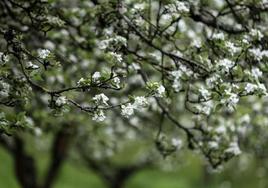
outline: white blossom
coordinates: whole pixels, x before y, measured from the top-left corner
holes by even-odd
[[[158,97],[163,97],[165,93],[165,87],[162,85],[161,85],[156,89],[156,93],[155,96]]]
[[[237,142],[231,142],[229,146],[225,151],[226,153],[230,153],[236,155],[242,154],[241,153],[241,151]]]
[[[257,79],[262,76],[263,73],[262,72],[258,67],[255,67],[251,69],[251,73],[254,78]]]
[[[160,25],[165,25],[171,22],[172,18],[172,15],[168,13],[169,14],[163,14],[161,17],[160,22],[159,20]]]
[[[178,92],[182,89],[182,85],[179,79],[174,79],[173,83],[172,84],[172,88],[176,91],[174,92]]]
[[[155,51],[148,54],[153,58],[158,61],[161,61],[162,56],[161,52],[157,51]]]
[[[103,50],[104,49],[105,49],[109,47],[109,40],[103,40],[98,43],[98,47]]]
[[[127,42],[127,39],[121,36],[117,36],[113,39],[116,41],[120,43],[125,46],[126,46]]]
[[[204,98],[206,100],[208,100],[211,94],[209,91],[210,90],[208,90],[202,86],[199,90],[200,93],[203,99]]]
[[[262,32],[256,29],[251,29],[250,33],[248,34],[251,36],[258,39],[259,40],[261,40],[263,38],[263,34],[261,33]]]
[[[97,110],[93,115],[92,120],[94,121],[101,122],[105,120],[106,118],[105,114],[104,114],[103,110]]]
[[[243,115],[239,120],[239,123],[244,123],[249,124],[250,122],[250,118],[249,114],[247,114]]]
[[[191,45],[197,48],[201,48],[202,47],[202,43],[201,39],[197,38],[193,38],[192,43],[191,41]]]
[[[127,103],[129,104],[123,105],[121,107],[121,114],[126,117],[129,117],[134,114],[134,112],[135,106],[133,104]]]
[[[148,103],[147,99],[143,96],[138,96],[134,98],[134,100],[133,104],[129,103],[125,105],[121,105],[121,114],[126,117],[127,117],[131,116],[134,112],[134,110],[140,110],[148,105]]]
[[[223,124],[222,124],[216,128],[215,131],[216,133],[221,134],[225,134],[227,130],[226,131],[226,126]]]
[[[3,98],[7,98],[9,95],[10,89],[10,85],[7,83],[1,80],[0,81],[0,99]]]
[[[138,108],[142,107],[146,107],[148,104],[148,103],[147,99],[143,96],[137,96],[139,97],[135,97],[134,100],[133,106],[138,109]]]
[[[181,148],[182,144],[182,140],[177,138],[172,138],[171,142],[172,146],[178,148],[178,149]]]
[[[233,93],[231,94],[230,95],[230,96],[227,101],[227,102],[230,106],[234,106],[239,102],[239,98],[237,94]]]
[[[229,71],[235,64],[236,63],[230,60],[225,58],[226,59],[222,59],[218,61],[218,67],[222,69],[221,70],[225,72],[229,72]]]
[[[144,3],[135,3],[133,8],[138,10],[141,11],[145,9],[146,4]]]
[[[101,77],[101,73],[99,72],[95,72],[92,76],[93,83],[94,82],[99,82],[99,80]]]
[[[256,90],[257,86],[256,85],[251,83],[247,83],[245,87],[245,90],[247,94],[250,93],[254,92]]]
[[[37,136],[41,136],[42,134],[42,129],[38,127],[35,127],[34,130],[34,134]]]
[[[217,141],[209,141],[208,143],[208,147],[212,149],[218,149],[219,145]]]
[[[190,11],[188,6],[186,2],[176,1],[177,12],[178,11],[180,13],[188,13]]]
[[[113,82],[117,88],[120,88],[120,78],[119,77],[115,77],[114,79],[113,77]]]
[[[217,33],[212,36],[212,39],[217,40],[224,40],[225,38],[224,34],[221,32],[219,33]]]
[[[251,55],[258,61],[262,60],[263,56],[263,54],[260,48],[252,48],[248,50]]]
[[[108,107],[108,103],[106,103],[110,100],[109,99],[105,94],[101,93],[101,94],[96,95],[93,97],[93,101],[98,105],[107,105]]]
[[[258,86],[258,90],[263,94],[266,94],[267,96],[267,90],[264,84],[260,83],[258,83],[257,88]]]
[[[98,47],[101,49],[105,49],[111,47],[112,45],[116,45],[120,44],[121,45],[126,46],[127,42],[126,38],[125,38],[121,36],[116,36],[114,37],[113,37],[103,40],[98,43]]]
[[[38,50],[38,56],[42,59],[46,59],[50,54],[50,50],[46,49],[40,49],[42,50]]]
[[[80,78],[78,82],[77,81],[77,85],[83,85],[83,83],[87,80],[84,78]]]
[[[64,25],[65,22],[58,17],[52,16],[48,16],[46,17],[48,22],[51,24],[55,25],[60,26]]]
[[[209,115],[211,112],[211,107],[206,105],[204,105],[201,110],[203,114],[204,113],[205,115]]]
[[[117,62],[121,63],[123,59],[121,54],[119,54],[115,52],[110,52],[110,54]]]
[[[239,101],[239,96],[235,93],[233,93],[232,94],[231,89],[227,89],[229,90],[225,90],[226,97],[223,99],[221,101],[222,104],[226,104],[229,110],[232,111],[233,111],[236,105]]]
[[[209,115],[211,113],[213,106],[213,101],[209,100],[211,101],[208,101],[204,103],[203,102],[201,106],[201,104],[196,106],[196,107],[198,111],[198,113],[203,113],[201,114]]]
[[[223,82],[220,76],[221,75],[215,74],[212,75],[212,76],[206,79],[206,84],[208,88],[212,88],[216,85],[218,85],[218,84]]]
[[[176,71],[171,71],[171,75],[176,79],[179,79],[182,75],[182,71],[180,70],[174,70]]]
[[[55,102],[56,105],[60,107],[61,106],[65,105],[66,104],[68,100],[67,100],[66,96],[61,96],[57,98]]]
[[[268,50],[263,50],[262,53],[262,58],[265,58],[263,57],[268,58]]]
[[[244,35],[242,39],[242,43],[245,45],[249,45],[249,40],[250,40],[248,35]]]
[[[184,13],[188,13],[190,11],[189,8],[188,4],[186,2],[176,1],[172,1],[174,2],[165,6],[165,7],[168,12],[175,13],[180,13],[180,14]]]
[[[2,52],[0,52],[0,64],[4,64],[9,61],[10,57],[9,59],[9,55],[6,55]]]
[[[40,67],[38,65],[34,64],[30,61],[27,61],[25,64],[25,68],[30,69],[37,69]]]
[[[234,43],[233,43],[229,41],[228,40],[225,44],[225,46],[226,46],[228,50],[232,55],[240,51],[240,48],[235,46]]]
[[[182,75],[183,74],[181,70],[174,70],[176,71],[171,71],[171,73],[170,73],[174,78],[172,85],[172,88],[177,92],[179,92],[182,86],[180,80],[180,79]]]

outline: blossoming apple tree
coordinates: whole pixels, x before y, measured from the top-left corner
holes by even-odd
[[[259,155],[267,155],[264,148],[267,137],[267,71],[268,49],[267,16],[268,4],[267,0],[189,0],[185,1],[173,0],[110,0],[73,1],[37,0],[5,0],[0,2],[0,57],[0,142],[14,156],[17,177],[23,187],[37,187],[33,158],[24,149],[28,135],[34,135],[40,141],[45,142],[47,135],[51,134],[55,136],[51,148],[51,161],[43,187],[50,187],[60,165],[66,156],[70,146],[78,153],[77,157],[86,161],[89,166],[103,175],[108,182],[112,182],[110,174],[104,174],[105,161],[130,148],[142,154],[135,158],[136,163],[144,165],[163,160],[160,156],[167,157],[185,149],[190,149],[200,153],[214,169],[242,152],[254,152]]]

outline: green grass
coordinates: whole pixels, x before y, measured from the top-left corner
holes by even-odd
[[[200,159],[188,156],[185,160],[180,160],[182,164],[178,170],[174,172],[162,171],[154,169],[147,169],[140,172],[131,177],[124,188],[224,188],[251,188],[253,187],[266,188],[268,184],[267,174],[261,177],[257,176],[259,169],[256,168],[256,164],[253,160],[248,167],[244,171],[239,170],[238,166],[239,159],[227,164],[225,169],[222,173],[209,174],[205,175],[204,167],[200,161]],[[72,162],[66,162],[61,169],[59,176],[53,188],[83,188],[87,187],[98,188],[106,188],[104,182],[95,174],[90,171],[85,167],[81,165],[77,165]],[[0,188],[20,188],[15,177],[13,169],[13,161],[10,155],[0,147]],[[43,155],[38,157],[34,157],[38,159],[38,168],[39,180],[42,180],[42,175],[46,171],[46,167],[48,163],[48,157]],[[259,161],[259,166],[263,165],[262,161]],[[232,187],[227,186],[231,183]],[[263,184],[263,186],[259,185]]]
[[[55,188],[81,188],[85,187],[100,188],[105,188],[105,187],[102,181],[94,174],[87,169],[86,169],[83,167],[75,168],[73,165],[66,163],[61,170],[60,177],[59,175],[58,180],[55,185]]]
[[[15,178],[15,176],[13,166],[13,161],[10,155],[4,150],[0,146],[0,162],[1,160],[0,167],[0,187],[7,188],[19,188],[19,186]]]

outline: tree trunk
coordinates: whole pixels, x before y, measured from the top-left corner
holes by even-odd
[[[36,174],[36,168],[34,159],[30,156],[24,151],[24,143],[19,137],[15,137],[15,145],[13,155],[15,162],[15,171],[17,178],[19,182],[23,188],[38,188]]]

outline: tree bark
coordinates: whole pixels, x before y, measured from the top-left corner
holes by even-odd
[[[47,172],[45,180],[43,184],[42,188],[51,188],[52,186],[55,182],[60,171],[62,165],[68,154],[71,137],[74,131],[70,128],[72,127],[68,125],[63,125],[59,132],[56,135],[54,139],[53,145],[51,151],[51,160],[50,165]]]
[[[19,182],[23,188],[38,188],[37,181],[36,172],[36,168],[34,159],[25,152],[24,147],[24,143],[22,139],[16,136],[15,136],[14,140],[15,148],[14,147],[13,157],[15,161],[15,173]]]

